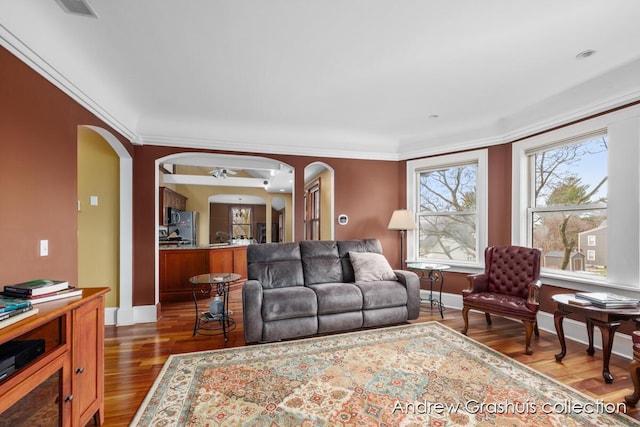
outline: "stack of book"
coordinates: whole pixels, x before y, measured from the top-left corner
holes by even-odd
[[[3,328],[19,321],[25,318],[36,314],[38,310],[34,308],[31,302],[20,299],[0,297],[0,328]]]
[[[67,281],[41,279],[9,285],[5,285],[3,291],[0,296],[6,298],[12,298],[27,301],[33,304],[81,295],[83,290],[72,287]]]
[[[586,293],[576,293],[576,298],[579,300],[585,300],[590,302],[594,307],[611,309],[618,308],[636,308],[640,302],[640,299],[628,297],[606,292],[596,292],[590,293],[584,292]]]

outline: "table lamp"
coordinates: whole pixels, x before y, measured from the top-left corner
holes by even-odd
[[[399,230],[400,232],[401,243],[400,254],[401,261],[400,266],[401,269],[404,269],[404,238],[406,230],[414,230],[416,227],[413,214],[410,210],[402,209],[400,210],[395,210],[393,213],[388,225],[388,230]]]

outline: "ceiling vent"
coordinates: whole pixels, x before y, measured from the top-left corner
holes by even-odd
[[[68,13],[73,14],[89,17],[98,18],[98,16],[90,5],[84,0],[56,0],[59,5]]]

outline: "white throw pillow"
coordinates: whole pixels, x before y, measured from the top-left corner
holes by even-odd
[[[387,260],[382,254],[366,252],[357,252],[349,251],[349,255],[354,271],[356,282],[362,282],[386,280],[396,280],[396,276]]]

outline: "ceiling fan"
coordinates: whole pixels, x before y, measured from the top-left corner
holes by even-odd
[[[238,173],[235,171],[230,169],[224,168],[217,168],[209,172],[213,177],[218,178],[222,177],[223,178],[227,178],[228,175],[235,175]]]

